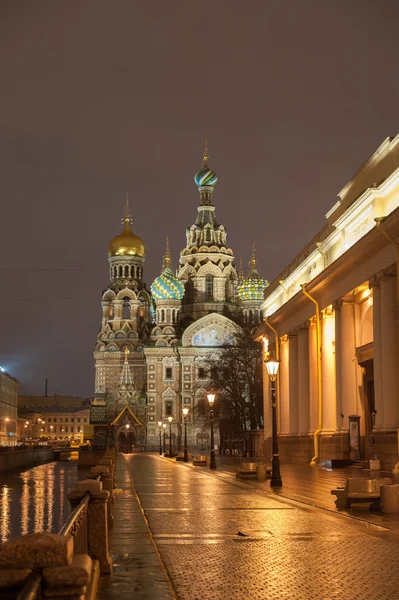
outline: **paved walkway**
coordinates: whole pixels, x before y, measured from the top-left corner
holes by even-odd
[[[335,503],[336,497],[331,494],[331,490],[340,485],[345,485],[346,479],[350,477],[364,477],[368,478],[383,477],[390,477],[393,483],[399,483],[399,476],[389,472],[379,472],[366,469],[359,469],[352,467],[328,470],[307,465],[299,465],[288,463],[281,463],[281,469],[283,488],[274,492],[280,496],[298,501],[302,503],[347,515],[354,518],[363,520],[392,529],[399,530],[399,515],[384,515],[379,512],[370,512],[367,504],[349,510],[336,508]],[[217,458],[218,468],[218,473],[230,474],[231,477],[235,477],[234,473],[243,459],[221,456]],[[270,486],[270,481],[264,482],[251,481],[247,484],[258,489],[267,490]]]
[[[114,522],[111,530],[109,543],[111,556],[113,561],[113,573],[111,577],[102,577],[97,597],[101,600],[122,600],[126,599],[151,600],[171,600],[175,597],[167,575],[140,505],[139,499],[133,486],[130,470],[131,463],[124,460],[123,455],[118,455],[116,470],[116,486],[122,489],[122,495],[116,495],[113,510]]]
[[[100,598],[138,598],[196,600],[282,599],[299,600],[399,600],[397,581],[397,557],[399,549],[399,535],[396,531],[291,500],[273,492],[267,483],[244,483],[234,479],[228,465],[213,473],[209,469],[176,462],[153,455],[118,456],[117,484],[125,491],[115,499],[115,522],[111,539],[116,565],[112,579],[102,579]],[[288,470],[282,471],[284,483],[289,487]]]

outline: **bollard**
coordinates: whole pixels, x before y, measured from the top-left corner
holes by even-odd
[[[107,503],[110,497],[110,493],[105,490],[100,491],[95,491],[91,492],[91,498],[88,509],[88,541],[89,553],[91,557],[99,560],[101,574],[109,574],[112,570],[112,561],[109,554],[108,543]]]

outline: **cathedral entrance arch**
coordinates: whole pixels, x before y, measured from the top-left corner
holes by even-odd
[[[117,441],[118,451],[124,454],[128,454],[134,451],[136,438],[134,431],[130,430],[125,427],[121,427],[117,432],[116,439]]]

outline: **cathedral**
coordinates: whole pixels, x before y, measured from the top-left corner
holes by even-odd
[[[260,308],[268,282],[259,275],[254,246],[248,275],[241,269],[237,272],[233,251],[228,247],[225,227],[217,221],[213,199],[217,178],[208,165],[208,152],[206,146],[201,170],[193,177],[201,198],[195,221],[186,231],[186,245],[181,252],[177,270],[173,271],[168,239],[161,273],[147,290],[144,279],[145,243],[132,231],[132,221],[127,199],[122,232],[110,241],[108,248],[109,283],[102,295],[102,322],[94,352],[95,366],[95,393],[91,404],[90,421],[93,428],[93,447],[100,448],[117,445],[121,451],[140,450],[158,450],[160,441],[160,431],[169,435],[170,427],[168,418],[173,417],[171,425],[173,449],[180,451],[185,418],[187,429],[188,445],[193,451],[202,452],[209,449],[210,432],[208,422],[196,414],[195,406],[207,391],[206,360],[214,356],[217,361],[218,348],[234,343],[234,334],[241,330],[240,324],[257,325],[260,321]],[[182,408],[189,408],[187,417],[183,417]]]

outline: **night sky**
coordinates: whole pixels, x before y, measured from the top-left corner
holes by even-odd
[[[185,242],[185,229],[195,221],[199,195],[192,178],[201,165],[204,136],[209,138],[210,166],[219,177],[214,197],[218,218],[228,229],[228,241],[237,259],[249,259],[252,239],[256,244],[262,274],[271,281],[324,224],[326,211],[335,203],[337,194],[361,164],[387,136],[399,133],[399,45],[397,29],[399,6],[398,1],[350,0],[246,0],[207,1],[61,0],[2,0],[0,8],[0,191],[1,205],[0,364],[21,382],[21,393],[43,394],[45,377],[49,378],[49,393],[89,396],[94,392],[93,350],[101,319],[101,293],[108,281],[107,243],[119,231],[125,196],[129,192],[135,231],[146,243],[145,279],[148,287],[159,271],[166,238],[168,234],[175,265]]]

